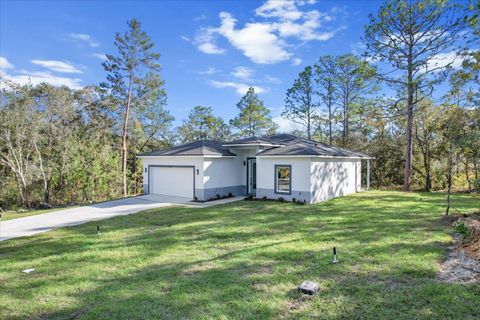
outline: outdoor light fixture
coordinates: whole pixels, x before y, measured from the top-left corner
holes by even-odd
[[[243,161],[243,165],[246,166],[246,161]]]
[[[199,174],[199,169],[196,169],[196,172],[198,176]]]
[[[145,169],[145,174],[147,172],[148,168],[146,166]]]
[[[336,249],[336,247],[333,247],[333,258],[332,263],[335,264],[339,262],[337,259],[336,254],[337,254]]]

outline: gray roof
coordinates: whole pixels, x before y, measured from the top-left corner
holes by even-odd
[[[256,156],[316,156],[339,157],[372,158],[367,155],[362,153],[349,150],[302,138],[289,134],[278,134],[262,137],[254,137],[242,139],[226,143],[208,140],[199,141],[163,150],[153,151],[140,154],[139,157],[158,156],[237,156],[230,151],[228,146],[245,144],[246,145],[251,144],[268,145],[275,146],[259,152]]]
[[[250,137],[246,138],[240,139],[225,143],[224,145],[226,146],[235,145],[247,145],[251,144],[268,145],[278,145],[278,143],[272,140],[267,137]]]
[[[310,156],[346,157],[371,158],[367,155],[362,153],[328,145],[326,144],[298,137],[288,134],[279,134],[266,137],[263,138],[282,145],[284,145],[280,147],[267,149],[258,153],[257,156],[291,156],[289,155],[297,156]]]
[[[215,141],[207,140],[199,141],[183,145],[167,149],[142,153],[139,156],[180,156],[236,156],[236,154],[230,152],[228,148],[223,146],[223,143]]]

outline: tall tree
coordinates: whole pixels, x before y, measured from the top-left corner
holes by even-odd
[[[263,101],[259,99],[253,87],[250,87],[246,93],[237,104],[237,108],[239,109],[239,115],[230,121],[230,125],[238,130],[237,136],[241,138],[244,137],[248,137],[259,136],[265,134],[273,134],[278,127],[272,120],[269,109],[264,106]]]
[[[333,143],[333,129],[335,109],[335,102],[337,99],[338,94],[335,88],[335,84],[337,77],[336,70],[337,72],[336,66],[337,58],[328,54],[327,56],[321,56],[318,62],[314,65],[315,71],[315,80],[317,84],[321,103],[325,108],[326,116],[326,120],[328,128],[328,141],[330,145]],[[320,116],[317,120],[321,122]]]
[[[401,100],[406,101],[406,141],[404,175],[404,191],[410,190],[410,184],[412,165],[412,142],[414,109],[418,102],[426,96],[431,96],[434,86],[444,80],[447,73],[454,61],[446,61],[441,59],[443,53],[447,50],[454,50],[459,40],[464,37],[464,15],[456,5],[451,4],[445,0],[390,0],[381,6],[377,15],[369,15],[369,22],[365,27],[365,40],[367,47],[367,53],[375,60],[391,64],[392,68],[378,77],[405,93]]]
[[[29,187],[36,177],[37,159],[34,146],[38,138],[36,122],[38,122],[33,100],[31,96],[32,88],[29,86],[19,86],[5,82],[4,87],[0,88],[2,99],[0,99],[1,106],[0,111],[0,164],[8,169],[13,174],[22,206],[30,208],[31,204],[31,197]]]
[[[159,75],[160,67],[159,62],[160,54],[153,51],[152,49],[154,45],[147,33],[141,30],[141,26],[139,20],[133,19],[127,23],[128,29],[124,34],[116,33],[114,43],[118,51],[118,56],[107,54],[107,59],[103,64],[104,68],[107,73],[107,79],[109,83],[109,87],[118,104],[123,107],[122,141],[121,144],[121,165],[123,177],[123,193],[126,197],[128,193],[127,182],[127,160],[128,156],[127,141],[129,126],[130,115],[133,108],[141,108],[152,101],[156,101],[158,97],[166,95],[162,88],[164,84]]]
[[[178,129],[181,141],[184,143],[194,142],[200,140],[215,140],[226,141],[230,139],[231,135],[230,130],[228,126],[221,117],[214,117],[213,110],[211,107],[197,106],[189,113],[188,117]]]
[[[424,100],[424,102],[419,106],[418,111],[419,116],[415,118],[414,124],[416,145],[418,145],[419,155],[423,164],[423,171],[419,172],[425,177],[425,184],[424,189],[426,192],[430,192],[432,188],[432,163],[440,148],[441,138],[440,140],[441,131],[439,127],[439,124],[442,120],[444,112],[443,108],[435,105],[431,100]]]
[[[365,99],[365,96],[374,92],[378,87],[374,80],[374,78],[377,70],[366,61],[360,59],[351,53],[337,58],[336,63],[336,75],[334,84],[339,98],[339,104],[342,111],[342,120],[343,124],[342,137],[342,146],[348,146],[349,134],[350,116],[355,107],[360,107],[361,101]]]
[[[445,144],[448,150],[447,167],[447,172],[446,176],[447,184],[447,202],[446,215],[448,215],[451,207],[451,193],[453,181],[453,166],[454,156],[457,146],[461,141],[464,129],[467,122],[467,114],[464,109],[460,108],[457,105],[453,104],[447,106],[445,113],[446,116],[442,122],[442,131],[444,138]]]
[[[312,132],[312,123],[315,118],[318,107],[318,103],[314,102],[314,97],[315,91],[314,86],[313,71],[311,66],[307,66],[298,76],[295,80],[292,87],[287,90],[285,102],[285,109],[281,116],[303,126],[306,130],[307,138],[311,140]]]

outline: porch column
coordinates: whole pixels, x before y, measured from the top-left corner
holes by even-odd
[[[366,190],[368,191],[370,187],[370,159],[367,159],[367,175],[366,186]]]

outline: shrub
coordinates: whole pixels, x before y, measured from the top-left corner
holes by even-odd
[[[455,229],[458,233],[462,234],[464,237],[468,237],[468,229],[465,225],[464,223],[461,223],[457,225]]]

